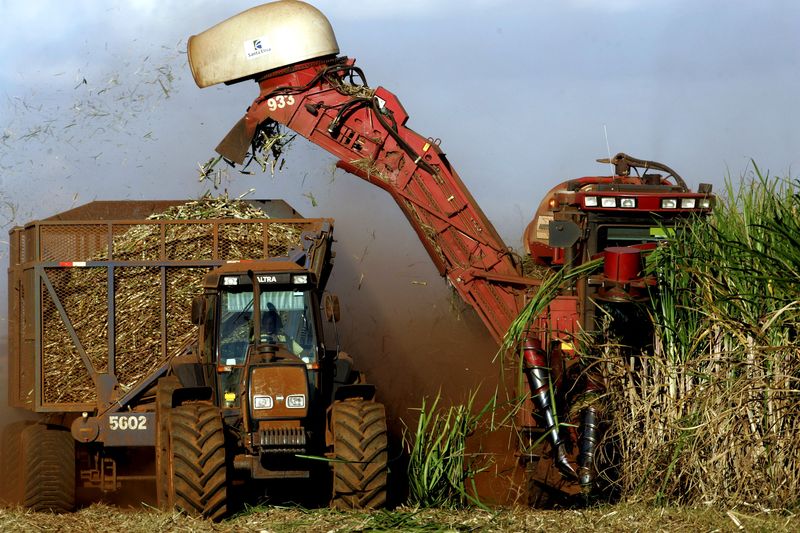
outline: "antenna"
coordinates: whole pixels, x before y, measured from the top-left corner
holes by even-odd
[[[612,158],[610,152],[610,147],[606,124],[604,122],[603,127],[604,133],[607,151],[608,161],[612,169],[613,175],[616,175],[616,169],[614,163],[612,162]]]

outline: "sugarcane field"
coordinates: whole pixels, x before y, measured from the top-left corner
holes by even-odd
[[[786,0],[746,3],[625,0],[430,2],[302,0],[98,3],[41,1],[3,4],[0,165],[0,256],[6,264],[0,345],[0,530],[5,531],[722,531],[800,531],[800,233],[798,4]]]

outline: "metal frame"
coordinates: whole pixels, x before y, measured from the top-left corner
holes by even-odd
[[[276,219],[140,220],[90,220],[68,221],[53,220],[39,221],[12,230],[12,246],[9,282],[26,285],[25,299],[34,299],[28,304],[33,316],[18,304],[19,315],[34,321],[33,366],[33,405],[22,401],[21,381],[24,334],[19,316],[9,320],[10,374],[9,396],[16,395],[11,404],[45,413],[92,411],[96,409],[105,412],[116,410],[142,392],[165,370],[165,364],[117,400],[112,400],[111,394],[117,382],[116,371],[116,329],[115,278],[121,268],[143,267],[160,268],[161,361],[168,359],[167,318],[167,268],[206,268],[210,270],[230,261],[220,258],[220,226],[228,224],[243,224],[260,225],[265,260],[270,258],[269,226],[275,224],[296,226],[299,230],[300,248],[304,246],[303,233],[329,231],[332,222],[328,219],[282,218]],[[63,268],[105,268],[108,317],[108,355],[107,372],[97,372],[59,297],[47,270]],[[44,402],[43,317],[44,298],[50,298],[69,337],[66,341],[73,345],[97,391],[97,403]],[[166,260],[166,225],[198,225],[211,225],[211,259],[191,260]],[[114,259],[114,232],[122,226],[159,225],[159,259],[155,261],[126,261]],[[78,230],[73,256],[92,248],[91,238],[106,242],[106,260],[92,261],[88,258],[71,257],[64,261],[41,261],[45,245],[46,227],[74,227],[91,226],[93,231],[82,238]],[[20,257],[21,242],[32,229],[34,250],[26,250],[27,257]],[[98,226],[105,226],[106,237],[97,231]],[[25,283],[26,272],[31,272],[33,278]],[[10,286],[9,297],[14,298],[15,288]],[[97,252],[88,255],[98,256]]]

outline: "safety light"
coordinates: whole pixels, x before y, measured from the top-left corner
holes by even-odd
[[[682,198],[680,204],[682,209],[694,209],[696,206],[696,199],[694,198]]]
[[[273,409],[273,400],[271,396],[253,396],[253,403],[254,409]]]
[[[598,205],[598,198],[595,196],[588,196],[584,197],[584,206],[587,207],[597,207]]]
[[[601,198],[601,206],[605,208],[612,208],[616,207],[616,198],[612,197],[603,197],[605,198]]]
[[[661,208],[664,209],[676,209],[677,207],[677,199],[673,199],[669,198],[671,199],[662,199],[661,202]]]
[[[286,396],[286,407],[291,408],[300,409],[305,407],[305,395],[301,394],[294,394]]]
[[[620,201],[620,207],[623,208],[635,208],[636,206],[636,199],[634,198],[621,198]]]

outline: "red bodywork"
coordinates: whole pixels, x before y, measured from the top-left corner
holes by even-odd
[[[409,117],[395,95],[383,88],[376,89],[373,96],[384,104],[380,112],[372,105],[352,105],[351,110],[339,113],[355,97],[343,94],[320,72],[328,67],[320,64],[287,73],[268,76],[260,81],[260,95],[245,114],[246,138],[251,139],[261,121],[272,119],[302,135],[340,159],[338,166],[386,190],[395,200],[413,227],[438,269],[465,301],[474,307],[494,338],[499,341],[523,305],[522,290],[536,282],[523,277],[508,250],[436,143],[404,126]],[[284,92],[282,87],[306,87],[301,91]],[[396,134],[392,136],[386,122],[396,126]],[[354,60],[342,61],[342,66],[352,66]],[[338,125],[332,132],[328,130],[335,119]]]
[[[341,58],[311,61],[266,73],[258,80],[260,93],[245,115],[217,149],[225,157],[240,164],[263,123],[277,122],[295,131],[340,159],[336,165],[389,192],[405,215],[437,267],[466,303],[474,308],[495,340],[500,342],[532,292],[542,283],[538,278],[524,275],[519,261],[507,248],[442,152],[439,141],[424,137],[405,126],[409,116],[395,95],[384,88],[370,89],[353,59]],[[615,176],[578,178],[561,184],[545,196],[525,234],[526,249],[535,263],[546,266],[575,265],[602,256],[607,261],[604,270],[564,291],[535,319],[525,340],[527,371],[548,366],[556,389],[574,388],[575,339],[582,325],[594,323],[594,298],[614,302],[629,302],[646,297],[646,286],[653,282],[642,275],[642,252],[654,244],[637,243],[613,245],[611,235],[599,237],[608,228],[654,228],[653,213],[667,221],[696,213],[707,213],[713,204],[710,189],[693,194],[677,174],[664,165],[619,154],[606,162],[615,164]],[[541,384],[548,379],[533,371],[530,394],[541,414],[549,409]],[[538,425],[524,408],[520,426],[530,429]],[[675,184],[647,170],[665,170]],[[643,176],[630,176],[630,169],[644,169]],[[560,444],[553,432],[553,446]]]
[[[396,96],[381,86],[374,90],[353,83],[354,76],[364,77],[352,58],[340,58],[327,61],[312,61],[265,74],[259,81],[260,93],[240,122],[218,148],[221,153],[241,164],[245,150],[234,150],[238,155],[228,156],[223,146],[232,144],[247,147],[264,121],[273,120],[300,134],[340,159],[337,166],[388,191],[413,227],[438,269],[464,300],[474,308],[495,340],[499,342],[524,305],[527,292],[539,285],[539,279],[523,276],[520,266],[479,207],[435,140],[426,138],[405,126],[409,116]],[[627,175],[628,167],[617,163],[617,176],[577,178],[556,188],[542,202],[534,222],[545,212],[555,212],[555,219],[568,219],[578,212],[612,216],[637,211],[678,213],[692,210],[680,209],[680,198],[693,198],[697,203],[704,195],[689,192],[686,188],[668,187],[667,180],[645,183],[639,177]],[[565,248],[538,242],[526,235],[526,242],[533,258],[543,264],[558,265],[565,263]],[[604,197],[635,198],[635,209],[586,206],[586,196],[599,195]],[[556,323],[539,324],[542,342],[549,342],[549,331],[576,332],[578,322],[567,325],[562,318]],[[661,209],[665,195],[679,203],[676,209]],[[569,316],[580,317],[580,300],[562,304],[578,308]],[[573,265],[589,258],[572,257],[568,259]],[[605,187],[609,189],[601,193],[592,192]],[[639,274],[626,271],[628,278]],[[550,309],[563,305],[556,301]],[[628,270],[635,269],[624,260]]]

